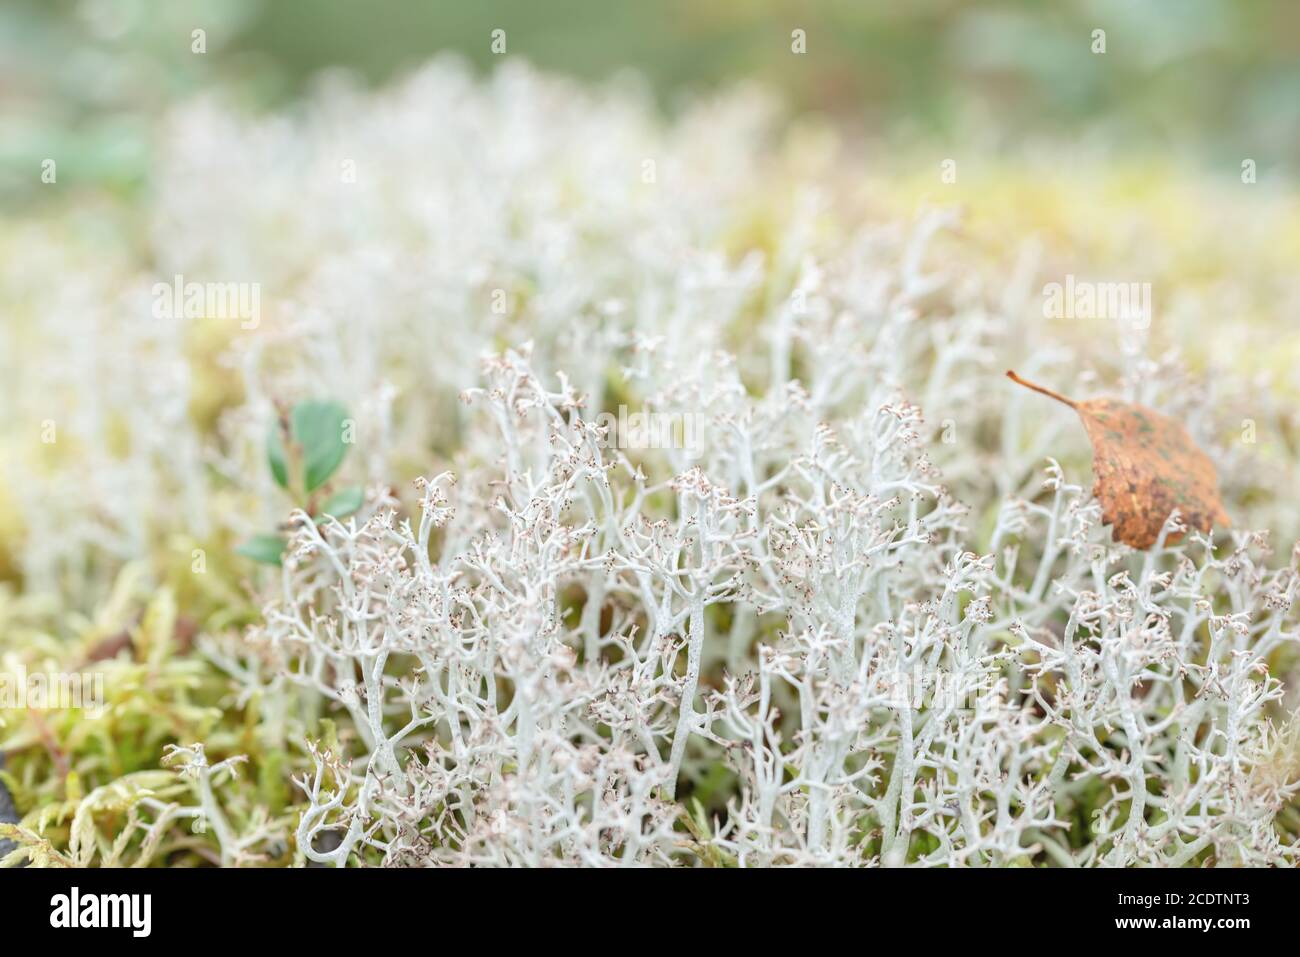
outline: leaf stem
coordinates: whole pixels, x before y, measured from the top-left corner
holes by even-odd
[[[1018,374],[1011,370],[1007,370],[1006,376],[1015,382],[1032,390],[1043,394],[1063,403],[1077,411],[1077,403],[1070,399],[1056,392],[1021,378]]]

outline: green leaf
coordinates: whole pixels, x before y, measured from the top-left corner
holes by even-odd
[[[288,467],[286,454],[280,433],[280,426],[277,420],[272,425],[267,437],[266,450],[269,465],[274,479],[281,488],[288,489],[289,485]]]
[[[319,520],[328,515],[341,519],[357,511],[364,502],[364,489],[360,486],[351,486],[340,490],[329,497],[318,509],[315,517]]]
[[[261,563],[280,566],[283,552],[287,541],[281,536],[266,534],[261,534],[253,537],[236,548],[236,553]]]
[[[330,401],[307,401],[294,406],[291,415],[291,426],[294,440],[303,449],[304,491],[311,492],[323,485],[337,469],[347,452],[348,444],[344,440],[344,431],[348,418],[346,409],[338,403]]]

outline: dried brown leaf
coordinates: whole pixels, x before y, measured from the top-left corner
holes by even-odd
[[[1103,398],[1078,402],[1023,379],[1010,370],[1006,376],[1020,384],[1069,405],[1080,415],[1093,447],[1095,482],[1093,493],[1102,505],[1102,522],[1111,525],[1114,539],[1139,549],[1148,549],[1155,543],[1168,516],[1176,507],[1187,526],[1207,533],[1215,523],[1232,524],[1219,497],[1216,471],[1211,460],[1193,441],[1181,424],[1144,406]]]

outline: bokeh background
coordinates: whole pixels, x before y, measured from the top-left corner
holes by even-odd
[[[508,51],[546,69],[598,81],[629,69],[648,80],[664,108],[739,79],[756,79],[785,97],[795,114],[828,114],[897,145],[922,141],[1018,151],[1039,140],[1128,157],[1153,152],[1234,172],[1244,155],[1273,175],[1294,175],[1300,155],[1300,6],[1290,0],[1000,0],[910,0],[906,3],[774,0],[675,0],[638,4],[556,0],[483,0],[479,2],[200,0],[7,0],[0,12],[0,103],[6,132],[0,144],[6,204],[42,201],[22,172],[57,145],[68,158],[67,176],[128,187],[145,182],[148,164],[147,120],[162,109],[217,82],[232,95],[261,107],[290,103],[325,70],[346,69],[371,84],[382,84],[441,52],[456,51],[485,71],[494,65],[488,37],[494,28],[507,29]],[[807,31],[808,55],[791,56],[790,30]],[[207,30],[207,55],[190,53],[190,32]],[[1090,52],[1093,29],[1106,30],[1107,55]]]
[[[908,218],[927,205],[962,205],[968,235],[1011,270],[1029,242],[1046,251],[1045,275],[1152,281],[1159,312],[1153,351],[1175,347],[1194,369],[1217,356],[1283,394],[1300,395],[1300,296],[1293,263],[1300,260],[1300,5],[1290,0],[993,0],[912,0],[908,3],[772,0],[677,0],[640,4],[513,0],[474,2],[202,0],[8,0],[0,9],[0,211],[44,218],[92,203],[117,202],[129,227],[103,241],[131,245],[130,211],[147,204],[166,118],[205,96],[256,114],[302,115],[317,88],[341,82],[382,89],[438,56],[459,56],[484,76],[504,61],[491,50],[492,30],[506,30],[507,57],[599,87],[613,82],[642,87],[668,118],[697,101],[748,84],[781,101],[799,149],[824,154],[828,190],[869,194],[872,216]],[[59,189],[41,188],[38,171],[46,157],[58,157]],[[956,183],[940,184],[939,165],[951,158],[960,170]],[[807,54],[791,54],[791,30],[806,31]],[[191,34],[205,30],[206,54],[191,52]],[[1094,30],[1105,30],[1106,54],[1092,53]],[[1255,182],[1242,183],[1245,161],[1253,163]]]

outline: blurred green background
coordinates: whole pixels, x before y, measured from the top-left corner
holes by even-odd
[[[1086,0],[971,2],[967,0],[822,0],[667,0],[641,3],[580,0],[180,0],[7,0],[0,10],[0,199],[8,204],[37,201],[30,170],[51,153],[70,158],[59,173],[113,187],[139,184],[148,165],[147,121],[174,103],[214,87],[259,108],[291,101],[323,70],[340,66],[377,85],[443,51],[456,51],[486,71],[494,64],[490,32],[505,29],[508,55],[577,77],[600,80],[629,67],[647,77],[667,111],[687,96],[753,77],[781,93],[795,111],[827,113],[890,141],[971,141],[1010,151],[1030,142],[1079,143],[1104,152],[1155,151],[1217,166],[1254,156],[1262,166],[1294,173],[1300,161],[1300,4],[1293,0]],[[791,30],[806,30],[807,54],[791,53]],[[207,53],[191,53],[191,31],[206,30]],[[1106,54],[1091,52],[1094,29],[1106,30]]]

